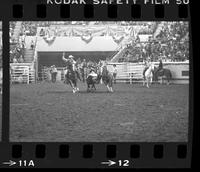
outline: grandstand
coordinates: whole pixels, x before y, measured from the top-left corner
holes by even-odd
[[[184,62],[189,60],[189,29],[188,22],[123,22],[100,22],[67,21],[63,22],[10,22],[10,61],[13,67],[16,65],[28,66],[31,70],[30,82],[35,82],[42,68],[50,66],[54,64],[58,67],[64,67],[61,57],[64,51],[67,55],[71,54],[75,56],[76,59],[98,62],[100,60],[105,60],[111,64],[115,63],[120,65],[126,63],[130,66],[134,66],[137,64],[143,63],[146,58],[150,57],[152,61],[156,62],[161,58],[165,63],[174,62]],[[126,78],[136,72],[129,72],[133,69],[130,67],[122,70],[126,73]],[[121,72],[120,76],[124,76],[125,74]]]

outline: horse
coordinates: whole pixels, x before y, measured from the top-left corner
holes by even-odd
[[[103,67],[99,67],[97,70],[97,78],[95,79],[93,79],[93,77],[89,75],[86,80],[87,84],[87,91],[90,91],[92,89],[96,90],[95,84],[99,84],[102,79],[103,82],[106,86],[109,92],[113,92],[113,75],[108,71],[106,66],[101,66]]]
[[[163,85],[163,78],[165,77],[167,80],[167,85],[171,84],[170,83],[171,78],[172,80],[172,74],[170,70],[168,69],[164,69],[166,68],[161,69],[161,71],[158,70],[158,68],[155,68],[154,76],[154,80],[157,81],[158,81],[158,77],[161,77],[161,82]]]
[[[105,84],[109,92],[113,92],[113,78],[114,80],[112,73],[108,71],[107,67],[106,66],[102,66],[101,69],[101,74],[103,83]]]
[[[65,70],[65,74],[64,72],[65,78],[64,83],[69,84],[70,84],[70,85],[73,89],[73,93],[75,93],[79,91],[79,87],[78,89],[77,84],[78,79],[79,79],[81,78],[77,75],[77,71],[73,71],[73,69],[71,68],[67,68],[69,69]]]
[[[147,89],[148,87],[149,89],[149,84],[152,84],[154,73],[153,75],[155,67],[154,64],[151,64],[148,69],[144,72],[143,79],[143,85],[144,87],[146,82]]]

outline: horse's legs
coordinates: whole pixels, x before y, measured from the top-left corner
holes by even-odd
[[[95,91],[96,89],[95,84],[93,82],[92,89],[93,87]]]
[[[143,86],[145,86],[145,78],[143,78]]]
[[[81,79],[80,75],[78,71],[76,71],[78,79],[81,81]]]
[[[167,85],[171,84],[170,83],[170,80],[168,76],[167,78]]]
[[[163,77],[161,77],[161,83],[163,86]]]
[[[113,89],[111,85],[110,90],[112,93],[113,91]]]
[[[70,79],[69,82],[73,90],[72,90],[74,94],[76,91],[72,81]]]
[[[149,88],[149,79],[148,77],[146,81],[147,85],[147,88]]]
[[[84,71],[82,71],[82,75],[83,83],[85,82],[85,76]]]
[[[101,77],[100,82],[102,85],[103,83],[103,81]]]
[[[73,86],[71,80],[68,80],[68,82],[73,89]]]
[[[110,88],[108,84],[106,85],[109,92],[110,92]]]
[[[79,88],[77,87],[77,83],[78,82],[74,81],[74,86],[76,91],[79,91]]]
[[[113,84],[113,80],[110,80],[109,82],[110,92],[113,92],[113,86],[112,88]]]
[[[87,92],[91,91],[90,90],[90,86],[87,82]]]

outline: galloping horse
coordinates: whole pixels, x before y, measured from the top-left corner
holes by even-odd
[[[157,81],[158,81],[158,77],[161,77],[161,83],[163,83],[163,78],[166,77],[167,81],[168,86],[170,83],[171,78],[172,80],[172,75],[170,70],[168,69],[164,69],[166,68],[161,69],[161,71],[158,71],[158,68],[155,68],[154,76],[154,80]]]
[[[68,67],[68,68],[65,72],[65,78],[64,83],[69,84],[70,84],[70,85],[73,89],[73,93],[75,93],[80,90],[79,89],[77,86],[77,80],[80,79],[76,72],[77,71],[73,71],[72,67]]]
[[[153,80],[153,76],[154,68],[155,68],[154,64],[151,64],[147,70],[145,72],[143,78],[144,79],[143,82],[143,86],[145,86],[145,82],[148,89],[149,88],[149,84],[151,84]]]

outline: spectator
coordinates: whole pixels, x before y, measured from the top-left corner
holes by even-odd
[[[15,56],[13,59],[13,63],[18,63],[17,59],[16,58]]]
[[[34,42],[35,41],[31,40],[31,48],[33,51],[34,47]]]
[[[57,69],[54,64],[53,67],[52,65],[50,71],[51,75],[51,79],[52,83],[55,83],[56,81],[57,71]]]
[[[113,74],[114,84],[116,84],[117,69],[116,64],[114,64],[113,67]]]

